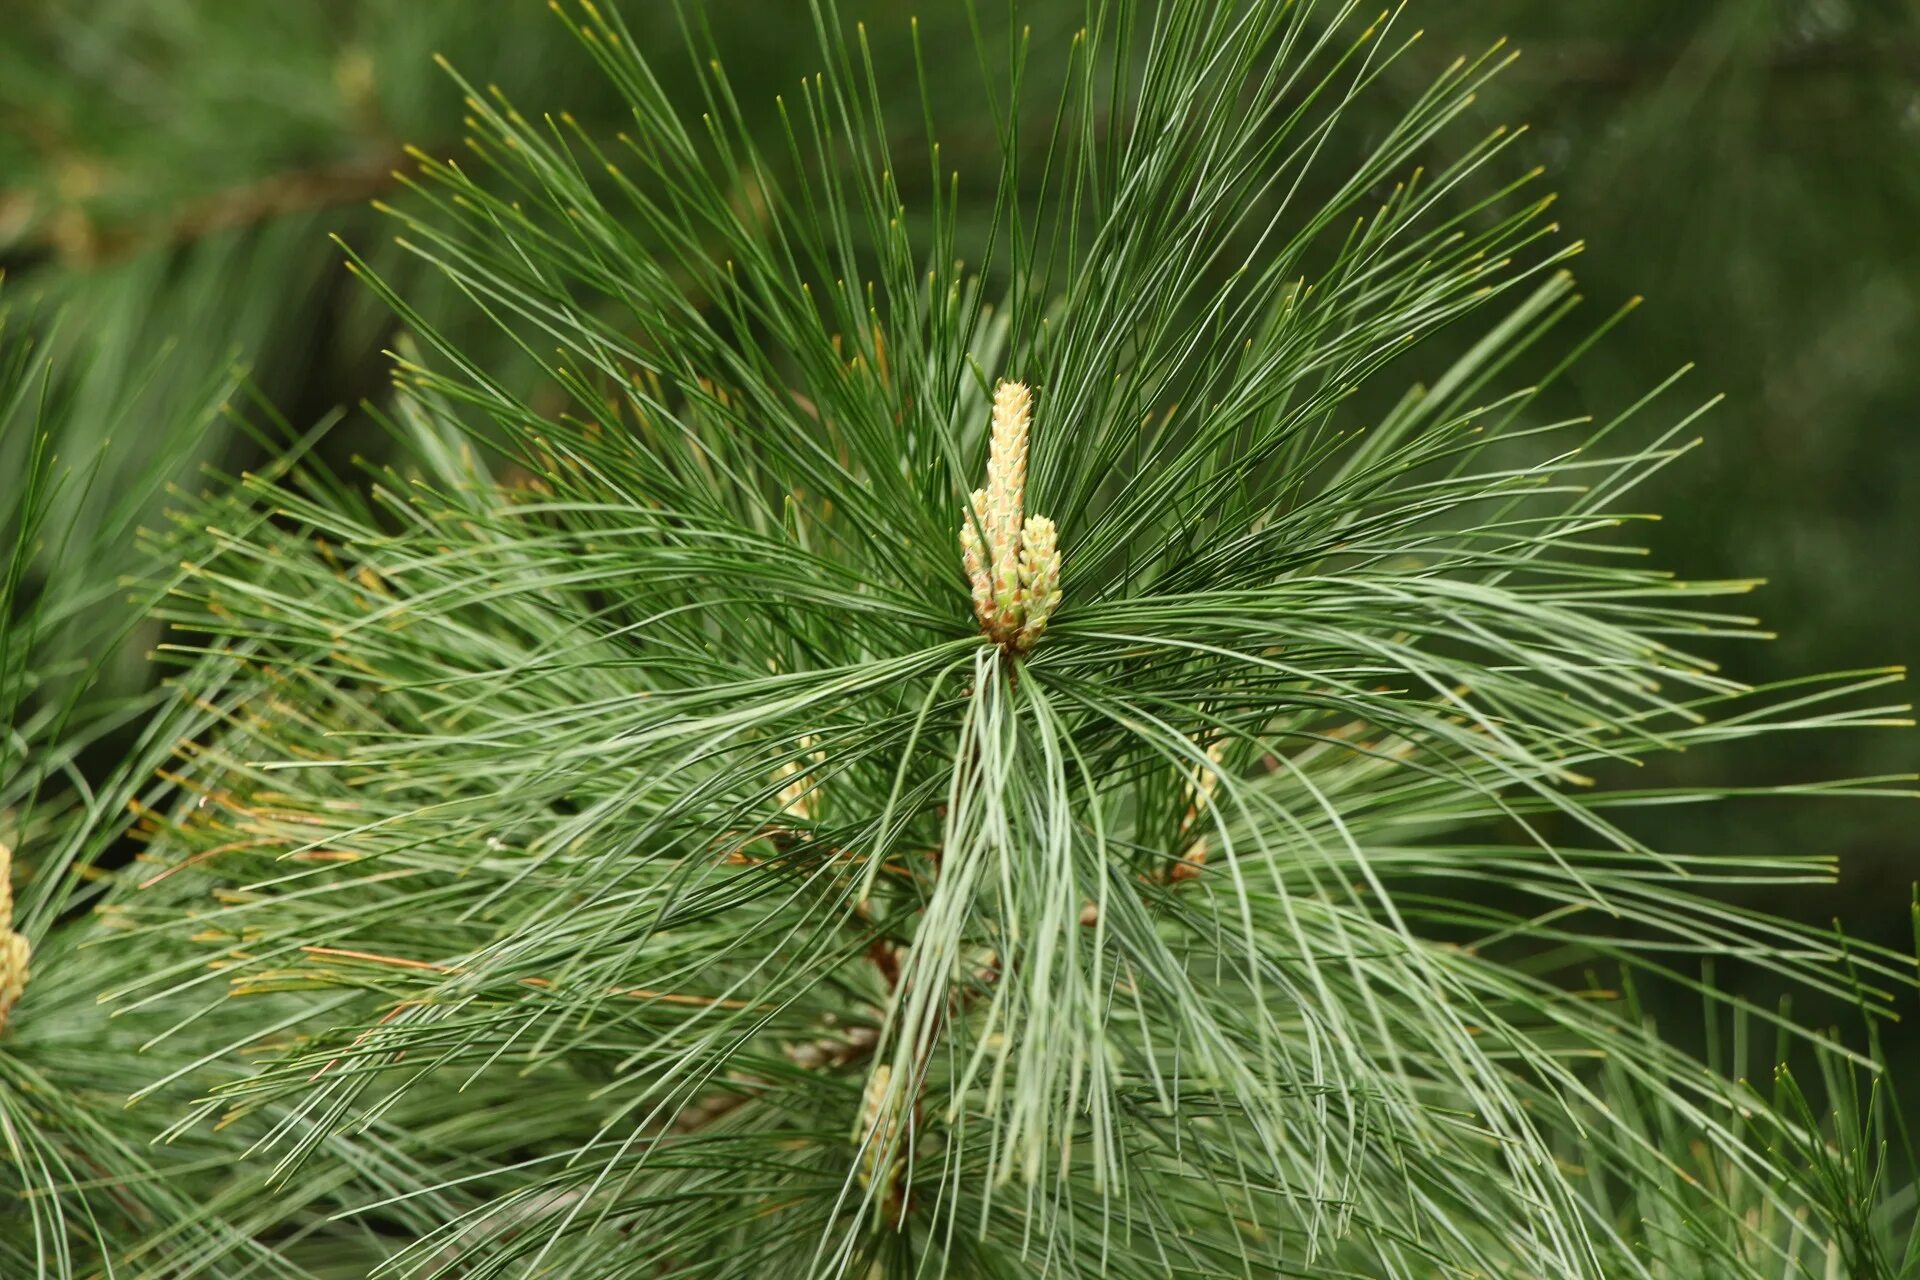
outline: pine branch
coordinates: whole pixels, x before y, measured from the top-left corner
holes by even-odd
[[[53,254],[66,266],[83,269],[97,267],[134,253],[189,245],[209,236],[256,227],[281,218],[365,202],[392,191],[397,182],[396,170],[407,161],[404,153],[398,151],[362,159],[282,172],[189,202],[156,221],[98,226],[81,207],[71,206],[43,219],[40,235],[26,239],[25,257]]]
[[[1622,782],[1660,753],[1908,723],[1886,670],[1748,686],[1703,651],[1759,632],[1731,603],[1751,582],[1676,580],[1636,554],[1634,491],[1683,456],[1700,412],[1667,385],[1600,421],[1556,415],[1546,393],[1619,316],[1570,337],[1572,255],[1498,129],[1434,168],[1504,54],[1451,63],[1396,121],[1334,145],[1405,46],[1396,14],[1184,0],[1096,9],[1065,48],[978,39],[1000,155],[993,180],[947,180],[932,107],[912,148],[887,123],[865,33],[815,9],[822,63],[763,144],[698,19],[686,26],[702,109],[689,117],[617,11],[583,4],[566,20],[634,117],[613,143],[466,85],[473,166],[416,155],[400,242],[538,370],[522,379],[438,323],[357,253],[348,261],[408,328],[389,411],[403,459],[349,482],[312,460],[218,485],[150,543],[176,692],[103,816],[64,824],[66,885],[34,889],[43,925],[87,883],[100,838],[137,837],[143,866],[100,887],[99,924],[35,935],[35,973],[0,1062],[0,1100],[54,1098],[15,1126],[53,1154],[29,1175],[57,1216],[33,1224],[72,1255],[224,1275],[345,1267],[393,1274],[1635,1276],[1884,1274],[1913,1206],[1878,1178],[1895,1123],[1854,1085],[1886,1069],[1870,1030],[1916,988],[1911,958],[1741,909],[1732,890],[1830,879],[1826,860],[1663,851],[1648,815],[1775,797],[1910,794],[1910,779],[1827,780],[1774,789]],[[63,1089],[74,1046],[110,1038],[126,1093],[167,1113],[138,1143]],[[1859,1011],[1865,1049],[1718,986],[1724,956]],[[1701,1057],[1661,1032],[1639,991],[1684,992],[1716,1034]],[[81,972],[42,938],[106,953],[104,1005],[55,999]],[[193,1195],[169,1185],[147,1139],[192,1151]],[[93,1180],[130,1194],[110,1229],[93,1224]],[[1053,147],[1035,167],[1020,130],[1051,108]],[[1028,96],[1040,59],[1059,63],[1051,104]],[[896,174],[927,168],[926,201],[910,207]]]

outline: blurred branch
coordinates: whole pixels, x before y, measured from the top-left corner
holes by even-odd
[[[251,226],[280,216],[368,200],[396,185],[395,171],[405,160],[404,153],[397,151],[360,160],[313,169],[287,172],[192,203],[175,216],[164,238],[175,243],[230,229]]]
[[[1522,43],[1523,56],[1515,69],[1529,69],[1540,78],[1573,87],[1625,89],[1678,72],[1686,60],[1683,54],[1662,52],[1639,55],[1623,52],[1616,46],[1598,42],[1570,43]],[[1767,76],[1861,72],[1891,73],[1920,80],[1920,44],[1834,40],[1815,42],[1777,50],[1754,68]]]
[[[220,232],[256,226],[283,216],[361,202],[374,198],[396,185],[395,171],[406,159],[398,149],[361,159],[287,171],[186,202],[156,224],[134,222],[104,227],[92,220],[82,204],[72,203],[57,210],[13,249],[16,260],[55,256],[71,266],[94,267],[145,249],[186,245]]]

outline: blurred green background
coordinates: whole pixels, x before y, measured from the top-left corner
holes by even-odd
[[[1911,0],[1619,0],[1602,5],[1428,0],[1401,20],[1428,32],[1358,112],[1341,145],[1365,146],[1373,113],[1384,123],[1453,57],[1507,37],[1522,55],[1483,97],[1477,124],[1527,123],[1520,159],[1544,166],[1562,197],[1562,223],[1591,244],[1577,271],[1597,314],[1644,293],[1648,304],[1578,367],[1569,394],[1597,409],[1622,405],[1689,360],[1697,399],[1722,390],[1730,399],[1706,420],[1707,446],[1662,476],[1644,502],[1667,515],[1654,534],[1656,555],[1687,575],[1765,577],[1754,604],[1782,638],[1728,657],[1751,680],[1920,659],[1920,242],[1920,7]],[[195,461],[258,466],[261,447],[197,405],[212,377],[234,360],[296,429],[347,412],[325,446],[337,456],[381,445],[356,403],[382,395],[394,326],[383,308],[343,271],[329,232],[354,243],[431,315],[456,316],[418,263],[395,252],[372,199],[405,199],[392,176],[410,142],[442,156],[459,150],[461,98],[431,57],[440,52],[478,84],[496,83],[526,111],[569,109],[592,130],[618,128],[614,98],[540,0],[6,0],[0,24],[0,259],[11,300],[52,330],[71,456],[106,447],[103,483],[70,499],[106,506],[169,446],[161,422],[192,422]],[[1912,947],[1911,884],[1920,871],[1913,802],[1799,802],[1740,817],[1704,812],[1661,816],[1666,847],[1834,853],[1842,862],[1839,888],[1754,901],[1901,948]],[[817,65],[808,7],[797,0],[720,0],[709,16],[742,97],[770,99]],[[921,10],[935,105],[956,162],[991,144],[962,3],[942,0]],[[1889,731],[1822,740],[1791,738],[1740,759],[1741,778],[1758,784],[1920,767],[1920,736]],[[846,18],[868,17],[876,59],[907,138],[919,125],[904,6],[843,3]],[[669,76],[684,63],[671,4],[625,5]],[[1077,1],[1024,4],[1038,66],[1081,20]],[[509,368],[511,355],[467,320],[472,347]],[[1659,765],[1726,777],[1734,766],[1712,757]],[[147,678],[133,651],[119,679]]]

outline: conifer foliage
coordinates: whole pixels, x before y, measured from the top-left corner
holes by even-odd
[[[1413,39],[1398,14],[1367,23],[1350,4],[1097,3],[1062,48],[982,27],[976,45],[999,173],[951,171],[935,117],[885,113],[863,38],[817,5],[822,72],[778,100],[781,147],[765,148],[695,17],[706,101],[689,115],[615,11],[583,3],[564,17],[634,113],[616,141],[465,85],[473,159],[420,155],[400,238],[539,365],[538,387],[501,379],[364,269],[410,330],[389,410],[403,460],[345,479],[301,458],[223,486],[151,543],[173,681],[127,873],[54,865],[99,911],[37,914],[20,1025],[84,1016],[36,988],[92,950],[116,1025],[145,1028],[111,1072],[165,1121],[153,1168],[186,1148],[212,1207],[181,1217],[115,1147],[90,1176],[14,1162],[37,1210],[31,1239],[0,1218],[12,1254],[141,1275],[649,1276],[1897,1276],[1914,1267],[1873,1052],[1715,994],[1710,961],[1727,955],[1882,1018],[1912,991],[1909,961],[1750,914],[1721,899],[1725,884],[1824,879],[1826,863],[1658,850],[1658,812],[1748,792],[1632,787],[1632,763],[1657,751],[1897,721],[1876,671],[1749,688],[1697,652],[1753,628],[1718,603],[1750,583],[1677,581],[1633,556],[1633,486],[1686,451],[1697,408],[1671,384],[1597,419],[1555,416],[1554,382],[1596,333],[1562,336],[1577,299],[1545,197],[1505,162],[1511,131],[1461,134],[1501,53],[1456,62],[1348,169],[1327,163],[1344,113]],[[1698,1059],[1639,1010],[1647,981],[1695,992],[1721,1047]],[[81,1105],[39,1128],[112,1123]],[[48,961],[35,929],[77,939]],[[1831,795],[1896,785],[1808,781]]]

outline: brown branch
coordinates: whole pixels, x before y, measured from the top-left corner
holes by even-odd
[[[397,171],[407,158],[397,150],[350,160],[278,173],[183,203],[156,224],[135,222],[103,227],[93,222],[79,202],[58,207],[35,235],[24,241],[24,249],[50,254],[71,265],[92,268],[153,248],[184,246],[220,232],[255,227],[281,217],[367,201],[393,189],[398,183]]]
[[[279,174],[190,204],[171,220],[166,238],[176,243],[231,229],[250,226],[282,216],[368,200],[392,188],[397,182],[396,171],[405,159],[398,151],[322,167]]]

